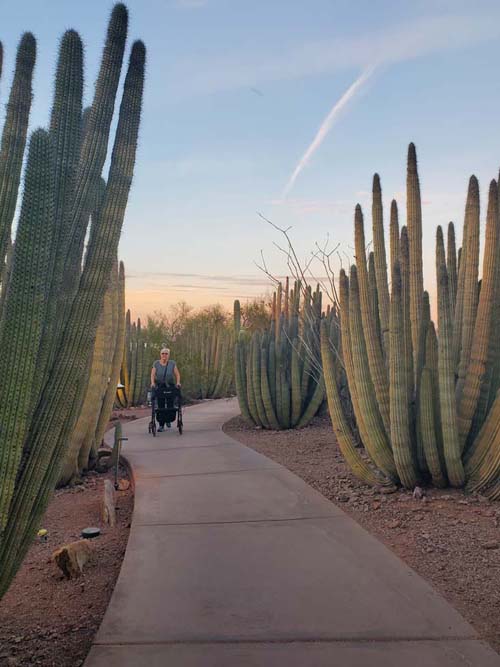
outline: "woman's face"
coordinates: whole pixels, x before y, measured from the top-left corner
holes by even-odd
[[[164,364],[165,363],[168,361],[169,357],[169,352],[161,352],[161,360]]]

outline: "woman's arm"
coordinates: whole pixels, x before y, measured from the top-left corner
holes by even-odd
[[[152,387],[155,385],[156,375],[156,369],[154,365],[151,370],[151,385]]]
[[[180,374],[177,365],[175,365],[174,369],[174,373],[175,381],[177,385],[180,385]]]

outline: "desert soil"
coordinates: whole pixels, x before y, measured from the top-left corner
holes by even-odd
[[[81,484],[56,491],[40,527],[48,529],[47,540],[36,538],[11,587],[0,603],[0,666],[5,667],[76,667],[82,665],[106,610],[120,569],[128,538],[133,506],[133,489],[116,492],[116,525],[113,529],[103,524],[100,512],[104,479],[113,479],[113,471],[103,474],[91,472],[84,476]],[[101,535],[90,541],[94,550],[93,561],[84,567],[83,573],[78,579],[66,580],[50,557],[57,548],[81,538],[81,529],[95,525],[101,529]],[[127,478],[127,469],[120,467],[120,479]]]
[[[293,472],[341,508],[367,530],[379,539],[440,592],[472,625],[483,639],[500,653],[500,503],[492,503],[482,496],[466,495],[460,490],[423,489],[423,497],[417,498],[410,492],[400,490],[391,494],[385,494],[364,485],[353,476],[345,463],[334,438],[329,417],[316,417],[310,426],[301,430],[279,431],[267,431],[250,427],[238,416],[225,424],[224,431],[237,440],[281,464]]]

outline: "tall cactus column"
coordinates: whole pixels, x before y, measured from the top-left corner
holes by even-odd
[[[3,281],[2,274],[4,267],[4,260],[10,239],[11,227],[14,216],[24,154],[32,96],[32,78],[36,55],[36,42],[34,36],[30,33],[26,33],[22,36],[17,52],[15,74],[8,102],[0,150],[0,282]]]
[[[116,254],[133,172],[141,111],[145,60],[145,47],[140,41],[133,45],[124,88],[105,196],[98,215],[93,219],[84,266],[78,278],[78,289],[68,311],[69,315],[53,365],[33,415],[24,445],[22,463],[15,474],[15,485],[4,531],[0,535],[0,595],[6,590],[29,546],[58,478],[63,455],[76,421],[83,396],[85,378],[87,374],[103,297],[108,284],[113,258]],[[25,384],[25,377],[19,377],[20,381]],[[113,66],[120,68],[119,62]],[[95,131],[103,129],[96,126]]]

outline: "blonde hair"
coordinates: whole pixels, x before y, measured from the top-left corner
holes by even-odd
[[[168,353],[168,354],[170,353],[170,349],[165,347],[161,349],[160,354],[163,353]]]

